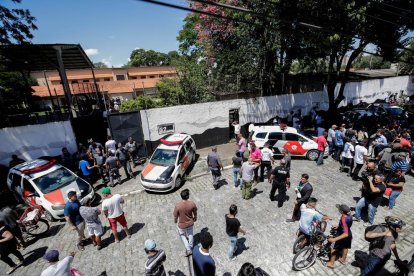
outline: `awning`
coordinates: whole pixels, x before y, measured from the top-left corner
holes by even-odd
[[[56,70],[59,68],[57,53],[57,49],[62,49],[62,59],[65,70],[72,69],[84,69],[93,67],[92,63],[82,48],[79,44],[24,44],[22,45],[0,45],[0,62],[3,66],[4,71],[33,71]]]

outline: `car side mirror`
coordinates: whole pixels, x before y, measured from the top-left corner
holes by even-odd
[[[184,160],[180,160],[178,163],[179,165],[184,163]]]
[[[35,192],[28,194],[27,197],[39,197],[39,195]]]

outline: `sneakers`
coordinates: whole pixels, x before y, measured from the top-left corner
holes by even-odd
[[[374,225],[368,222],[366,222],[362,225],[365,227],[368,227]]]
[[[185,257],[188,257],[192,255],[192,251],[190,250],[186,250],[185,255]]]
[[[362,219],[355,217],[357,216],[353,215],[353,220],[358,222]]]
[[[229,258],[229,261],[233,261],[237,259],[237,256],[231,256],[233,257]]]

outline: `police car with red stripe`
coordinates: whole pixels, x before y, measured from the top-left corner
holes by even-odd
[[[165,192],[170,191],[181,186],[183,178],[192,163],[194,163],[196,159],[196,146],[192,137],[187,134],[173,134],[165,139],[161,139],[160,144],[153,153],[148,163],[141,173],[140,181],[145,190],[155,192]]]
[[[79,201],[84,204],[88,199],[93,199],[95,195],[93,188],[90,184],[65,167],[57,163],[55,159],[45,160],[47,159],[37,159],[32,161],[27,162],[17,165],[10,169],[7,179],[7,184],[9,189],[16,194],[17,198],[32,206],[42,206],[45,210],[44,214],[48,220],[61,219],[64,217],[63,212],[65,204],[69,200],[67,196],[69,191],[76,191]]]
[[[318,144],[314,141],[314,137],[310,138],[297,132],[295,128],[290,127],[286,127],[282,128],[278,126],[258,126],[253,129],[254,132],[252,138],[258,148],[263,148],[266,141],[272,148],[275,156],[282,155],[284,149],[290,150],[289,151],[292,156],[302,156],[308,159],[313,161],[317,159],[319,155],[318,148]],[[325,149],[324,157],[328,157],[329,152],[328,146]]]

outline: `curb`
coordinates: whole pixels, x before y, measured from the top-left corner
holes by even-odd
[[[186,178],[191,181],[192,180],[202,176],[208,175],[211,173],[207,172],[201,172],[203,173],[199,173],[188,177]],[[227,165],[229,166],[225,166],[223,169],[223,170],[227,170],[228,169],[233,168],[233,165]]]

